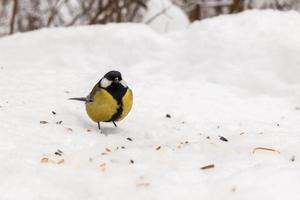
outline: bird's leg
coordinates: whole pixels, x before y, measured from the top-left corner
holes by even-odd
[[[113,123],[115,127],[117,127],[116,123],[113,121],[111,122]]]
[[[98,126],[98,129],[101,130],[100,126],[100,122],[97,122]]]

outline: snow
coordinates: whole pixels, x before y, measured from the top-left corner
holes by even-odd
[[[190,23],[188,18],[184,12],[176,5],[170,2],[170,0],[149,0],[147,3],[147,11],[145,12],[143,21],[147,23],[154,30],[160,33],[164,33],[173,31],[180,30],[187,28]]]
[[[161,34],[142,24],[116,24],[67,28],[47,29],[0,38],[0,122],[0,178],[0,193],[3,200],[19,199],[42,200],[62,199],[66,200],[87,199],[223,199],[297,199],[300,194],[299,148],[300,114],[300,69],[300,16],[297,12],[249,11],[237,15],[223,16],[195,23],[185,30]],[[67,98],[87,95],[98,80],[111,69],[119,70],[134,93],[134,105],[129,117],[118,123],[118,129],[108,123],[102,125],[104,134],[100,134],[95,123],[88,118],[81,102],[68,101]],[[277,151],[259,150],[252,152],[257,147],[271,148]],[[214,163],[214,168],[204,170],[200,168]],[[58,149],[63,152],[61,156],[54,154]],[[228,142],[220,140],[220,136],[227,138]]]

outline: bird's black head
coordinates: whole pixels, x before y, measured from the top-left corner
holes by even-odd
[[[115,100],[119,103],[122,101],[122,98],[125,94],[128,88],[126,83],[122,78],[121,73],[118,71],[109,71],[109,72],[105,74],[103,78],[100,80],[99,85],[99,86],[107,91],[108,91],[109,94],[112,95]]]
[[[127,88],[127,84],[126,83],[122,78],[122,76],[120,72],[118,71],[108,71],[100,81],[99,83],[100,87],[105,88],[111,87],[115,88],[124,87],[122,88]]]
[[[118,82],[116,81],[121,81],[122,79],[121,73],[118,71],[111,71],[107,72],[104,76],[104,78],[108,79],[109,81]]]

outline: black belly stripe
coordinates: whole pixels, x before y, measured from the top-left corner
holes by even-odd
[[[105,88],[113,97],[117,102],[118,107],[116,112],[112,115],[111,119],[106,122],[116,121],[120,118],[123,112],[123,104],[122,99],[123,97],[126,93],[128,88],[123,87],[121,84],[113,84],[106,88]]]
[[[109,121],[117,121],[120,117],[123,111],[123,103],[122,102],[118,102],[118,106],[119,106],[116,113],[113,115]]]

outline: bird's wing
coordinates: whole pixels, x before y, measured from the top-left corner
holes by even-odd
[[[99,87],[99,83],[97,83],[94,87],[90,93],[87,97],[87,102],[92,102],[94,98],[95,93],[100,90],[102,89]]]

